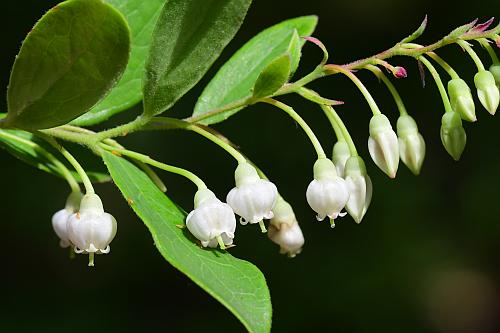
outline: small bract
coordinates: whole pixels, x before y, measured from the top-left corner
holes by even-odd
[[[68,233],[68,221],[70,216],[78,211],[80,206],[80,202],[82,198],[81,192],[72,192],[68,197],[66,203],[65,208],[55,213],[52,218],[52,225],[55,232],[60,239],[60,246],[64,248],[69,247],[71,244]]]
[[[262,219],[271,219],[273,216],[272,210],[275,206],[278,194],[276,186],[272,182],[260,178],[255,168],[247,162],[238,164],[235,173],[235,179],[236,187],[229,192],[226,200],[236,214],[240,216],[240,222],[242,225],[259,223],[263,232],[266,232]]]
[[[109,245],[115,236],[117,229],[117,223],[115,219],[112,215],[105,212],[103,208],[102,202],[98,195],[92,193],[84,195],[81,201],[79,212],[71,215],[68,221],[68,231],[69,239],[75,247],[75,253],[89,253],[89,266],[93,266],[94,254],[107,254],[111,250]]]
[[[307,201],[312,209],[317,213],[316,217],[318,221],[323,221],[327,215],[330,218],[331,226],[335,226],[334,221],[341,213],[349,198],[349,192],[345,181],[337,175],[335,166],[331,160],[324,158],[319,158],[314,165],[314,179],[309,185],[306,192]]]
[[[186,225],[188,229],[201,243],[203,247],[208,247],[215,248],[219,245],[223,250],[228,245],[233,244],[234,235],[236,227],[236,219],[232,208],[227,204],[220,201],[213,192],[207,189],[201,189],[195,194],[194,205],[195,209],[189,213],[186,219]]]

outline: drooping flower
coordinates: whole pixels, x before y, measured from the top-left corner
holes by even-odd
[[[344,173],[345,165],[347,161],[350,157],[351,156],[350,151],[348,145],[345,141],[341,140],[336,142],[333,148],[332,160],[336,168],[337,174],[339,177],[344,178],[345,174]]]
[[[324,158],[319,158],[314,165],[314,178],[307,188],[306,195],[307,201],[310,206],[317,214],[316,219],[320,221],[324,220],[327,216],[329,217],[333,228],[334,226],[334,221],[341,213],[349,198],[349,194],[346,183],[342,178],[337,175],[335,166],[331,160]]]
[[[440,133],[441,137],[442,143],[446,150],[452,157],[455,161],[459,160],[464,150],[466,143],[466,134],[464,129],[462,125],[462,121],[460,115],[456,112],[446,112],[442,118],[442,124]]]
[[[291,205],[280,196],[278,196],[277,202],[273,210],[274,216],[271,220],[268,236],[272,241],[280,246],[280,254],[286,254],[290,257],[294,257],[301,252],[305,240]]]
[[[360,223],[366,213],[371,201],[372,195],[372,182],[366,171],[365,163],[360,156],[353,156],[347,161],[345,171],[345,179],[350,196],[346,205],[346,209],[350,216],[354,219],[356,223]]]
[[[475,107],[474,102],[471,91],[467,84],[464,80],[457,78],[458,79],[453,79],[448,82],[448,93],[450,98],[450,102],[453,110],[459,113],[463,120],[474,122],[477,120],[475,112]]]
[[[98,195],[94,194],[85,194],[81,200],[79,212],[72,214],[68,221],[68,233],[70,241],[75,247],[75,252],[80,253],[89,253],[89,266],[93,266],[93,258],[94,254],[104,254],[109,253],[110,249],[109,245],[115,236],[117,229],[117,224],[115,218],[110,214],[105,212],[103,206],[102,202]]]
[[[477,89],[478,98],[483,106],[490,114],[494,115],[500,103],[500,93],[499,89],[496,84],[495,79],[493,75],[490,71],[484,70],[477,73],[474,78],[475,85]]]
[[[263,219],[271,219],[273,216],[272,209],[274,208],[278,194],[276,186],[272,182],[260,178],[255,168],[247,162],[239,164],[235,171],[235,179],[236,187],[232,189],[228,194],[226,200],[236,214],[240,216],[240,222],[242,225],[259,223],[263,232],[266,231],[263,223]]]
[[[208,247],[215,248],[219,245],[223,249],[228,245],[232,245],[236,226],[236,219],[232,208],[227,204],[220,201],[213,192],[207,189],[202,189],[196,193],[194,201],[194,210],[190,212],[186,219],[186,225],[188,229],[201,243],[203,247]]]
[[[373,160],[378,167],[391,178],[395,178],[397,172],[399,161],[399,148],[398,139],[387,117],[382,114],[377,114],[370,119],[369,130],[370,136],[368,142],[368,146],[370,154]]]
[[[72,192],[68,197],[66,203],[65,208],[55,213],[52,218],[52,225],[55,232],[60,239],[60,246],[64,248],[69,247],[71,244],[68,233],[68,221],[70,216],[78,211],[82,197],[82,194],[79,192]]]
[[[397,125],[397,129],[400,152],[400,157],[403,162],[415,175],[419,175],[425,156],[425,151],[426,149],[425,142],[422,136],[418,131],[417,125],[414,119],[408,115],[401,115],[398,120]]]

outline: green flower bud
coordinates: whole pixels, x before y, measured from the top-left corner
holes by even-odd
[[[400,157],[402,161],[415,175],[419,175],[425,156],[425,151],[426,149],[425,142],[422,136],[418,131],[417,125],[414,119],[408,115],[401,115],[397,122],[397,130],[398,136]]]
[[[399,161],[399,148],[397,135],[392,128],[388,119],[384,114],[373,115],[370,121],[369,128],[370,136],[368,142],[368,146],[370,154],[373,160],[378,167],[391,178],[395,178],[397,172]]]
[[[345,141],[339,141],[334,144],[333,151],[332,160],[336,167],[337,173],[338,176],[343,178],[344,177],[344,173],[345,165],[347,161],[351,156],[350,151],[348,145]]]
[[[500,101],[500,92],[496,84],[495,79],[492,73],[488,71],[484,70],[477,73],[474,78],[475,85],[477,89],[479,99],[484,107],[490,114],[494,115],[499,105]]]
[[[372,196],[372,182],[366,171],[365,163],[361,157],[357,156],[353,156],[347,160],[345,168],[345,178],[349,192],[349,199],[345,207],[350,216],[354,219],[356,223],[360,223],[366,212],[370,204]]]
[[[498,89],[499,88],[500,90],[500,63],[495,63],[494,65],[493,63],[489,69],[489,70],[493,75]]]
[[[454,160],[458,161],[465,147],[466,141],[466,134],[464,129],[462,125],[462,121],[459,114],[455,112],[448,112],[443,115],[442,120],[441,132],[440,133],[442,142],[447,152],[452,156]]]
[[[458,112],[463,120],[469,121],[473,122],[477,120],[475,113],[475,107],[473,98],[470,89],[465,81],[461,79],[453,79],[448,82],[448,92],[452,108],[456,112]]]

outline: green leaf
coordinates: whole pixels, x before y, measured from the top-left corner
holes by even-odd
[[[106,0],[124,15],[128,22],[131,32],[131,49],[130,58],[126,69],[121,79],[106,98],[93,107],[90,111],[76,119],[73,124],[80,126],[85,126],[97,124],[120,112],[128,109],[142,100],[142,82],[144,75],[145,63],[148,53],[154,27],[165,1],[161,0]]]
[[[24,162],[41,170],[64,179],[64,177],[58,167],[54,164],[52,160],[47,158],[46,155],[51,155],[54,160],[57,157],[53,156],[57,154],[52,148],[36,137],[32,134],[28,132],[17,130],[0,130],[0,147],[4,149],[12,155]],[[110,176],[106,173],[95,170],[90,171],[86,168],[87,174],[92,181],[98,183],[107,182],[111,180]],[[74,171],[71,172],[77,181],[81,182],[81,177]],[[71,166],[67,168],[71,171]]]
[[[156,115],[168,109],[201,79],[239,29],[252,0],[168,0],[165,5],[157,23],[153,36],[149,57],[146,64],[146,73],[144,89],[144,112],[149,115]]]
[[[290,74],[291,68],[291,57],[288,53],[279,57],[269,64],[262,72],[257,79],[253,91],[253,97],[258,99],[263,97],[270,96],[282,87],[287,81]]]
[[[300,36],[309,36],[314,31],[317,21],[317,16],[305,16],[284,21],[263,31],[249,41],[224,64],[204,90],[197,102],[193,115],[195,117],[200,117],[210,112],[247,99],[252,96],[252,90],[260,73],[274,60],[291,50],[296,50],[297,36],[296,30]],[[199,123],[207,125],[223,121],[242,108],[214,115],[199,121]],[[295,51],[292,53],[292,71],[297,67],[300,54]]]
[[[120,13],[100,0],[71,0],[57,5],[45,14],[28,35],[23,44],[12,69],[8,91],[8,115],[6,119],[7,126],[33,130],[58,126],[66,123],[86,112],[108,92],[120,77],[127,64],[129,51],[129,31],[126,22]]]
[[[272,311],[269,292],[263,275],[253,264],[236,258],[226,252],[213,249],[203,249],[195,242],[186,229],[180,229],[177,225],[184,225],[185,215],[174,203],[159,190],[146,175],[131,163],[110,153],[104,153],[103,157],[113,179],[125,198],[131,203],[132,208],[143,221],[148,228],[152,235],[156,246],[165,259],[176,268],[186,275],[230,310],[243,324],[249,332],[256,333],[270,332]]]

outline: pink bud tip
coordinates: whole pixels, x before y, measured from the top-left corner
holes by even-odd
[[[395,77],[400,78],[406,78],[407,76],[407,72],[405,68],[403,67],[398,66],[394,68],[397,70],[394,73]]]
[[[489,28],[489,26],[493,23],[494,19],[494,17],[492,17],[492,18],[485,22],[477,25],[472,29],[475,32],[482,32]]]

